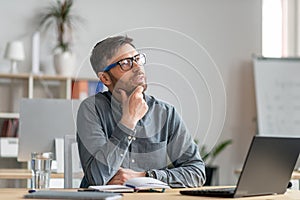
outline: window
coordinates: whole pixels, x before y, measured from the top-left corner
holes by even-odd
[[[263,0],[262,11],[262,55],[266,57],[292,57],[299,56],[300,54],[300,2],[297,0]]]
[[[268,57],[281,57],[282,55],[283,34],[282,17],[282,5],[281,0],[263,0],[262,11],[262,52],[263,56]]]

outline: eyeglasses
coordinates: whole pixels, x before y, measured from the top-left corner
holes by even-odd
[[[146,62],[146,55],[143,53],[142,53],[134,56],[133,57],[125,58],[112,64],[108,66],[103,69],[103,72],[107,72],[108,71],[114,67],[118,65],[120,65],[121,69],[124,71],[129,71],[133,66],[133,61],[135,61],[138,65],[143,66]]]

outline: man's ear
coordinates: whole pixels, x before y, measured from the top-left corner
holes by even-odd
[[[98,75],[98,77],[103,84],[107,86],[109,86],[111,83],[111,79],[109,75],[108,74],[108,73],[103,72],[99,72]]]

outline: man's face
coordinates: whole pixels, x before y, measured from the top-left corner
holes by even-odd
[[[123,89],[129,96],[133,90],[138,86],[140,85],[144,87],[144,91],[145,91],[147,87],[146,82],[146,77],[144,67],[139,65],[134,61],[133,62],[133,66],[129,71],[125,71],[118,65],[114,67],[107,72],[112,80],[112,84],[109,88],[112,93],[116,93],[119,94],[119,89]],[[126,44],[119,49],[115,56],[114,55],[112,59],[110,59],[109,64],[111,64],[119,61],[125,58],[130,58],[137,55],[138,53],[131,45],[127,44]]]

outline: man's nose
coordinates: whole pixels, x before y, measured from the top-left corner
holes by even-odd
[[[143,66],[143,65],[136,64],[138,63],[135,61],[133,61],[133,68],[132,66],[133,72],[136,72],[140,70]]]

